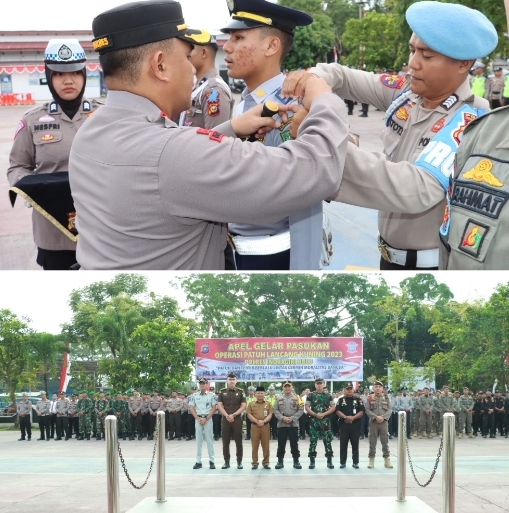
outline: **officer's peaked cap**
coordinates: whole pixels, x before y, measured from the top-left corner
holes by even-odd
[[[172,0],[150,0],[127,3],[111,9],[100,14],[93,20],[92,27],[94,35],[93,44],[94,50],[102,55],[111,51],[138,46],[176,37],[195,45],[206,45],[210,43],[210,34],[204,31],[189,29],[184,20],[180,3]]]
[[[233,30],[242,30],[260,27],[273,27],[283,31],[293,36],[296,26],[305,26],[312,23],[313,19],[309,14],[264,0],[226,0],[232,19],[226,26],[220,29],[223,32],[227,33]]]
[[[286,380],[283,385],[284,386],[292,386],[292,383],[288,380]]]
[[[315,379],[315,383],[319,383],[322,382],[323,384],[324,380],[324,379],[320,377],[319,377]]]
[[[227,377],[230,378],[235,378],[237,377],[235,373],[234,372],[230,372]]]
[[[345,386],[345,388],[353,388],[353,384],[352,382],[348,382]]]
[[[373,385],[375,385],[384,386],[384,385],[381,381],[377,380],[375,381],[374,381]]]
[[[494,26],[486,16],[478,11],[459,4],[443,3],[436,1],[421,1],[413,4],[406,10],[406,19],[410,27],[417,37],[433,50],[441,54],[457,60],[471,60],[484,57],[491,53],[498,44],[498,35]]]

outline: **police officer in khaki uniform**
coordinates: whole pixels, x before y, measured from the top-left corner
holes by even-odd
[[[151,416],[149,411],[150,403],[150,395],[147,393],[143,393],[142,404],[140,411],[142,419],[142,436],[149,436],[150,426],[150,418]]]
[[[259,447],[261,443],[263,456],[262,465],[264,469],[270,469],[269,462],[270,453],[269,449],[270,441],[270,421],[273,416],[274,411],[271,405],[265,398],[265,388],[262,386],[258,386],[255,392],[256,400],[250,402],[246,410],[247,416],[251,422],[252,465],[252,469],[255,470],[258,468],[258,457]]]
[[[48,179],[44,174],[68,171],[69,154],[73,140],[78,130],[93,112],[99,107],[99,103],[83,96],[86,83],[85,52],[76,39],[51,39],[44,53],[45,71],[48,84],[54,101],[32,108],[22,117],[16,130],[10,156],[10,164],[7,173],[10,186],[34,207],[32,219],[34,240],[38,248],[37,263],[47,270],[65,270],[76,263],[76,231],[74,225],[75,212],[68,212],[65,227],[38,205],[39,199],[31,189],[29,196],[24,192],[18,182],[26,176],[39,176],[41,183]],[[52,183],[45,183],[43,194],[48,195]]]
[[[509,241],[507,235],[509,228],[509,211],[506,205],[509,193],[509,106],[488,114],[468,126],[456,155],[455,170],[448,197],[449,201],[450,222],[441,237],[440,254],[440,268],[473,270],[488,269],[509,269],[509,260],[507,256],[509,249]],[[487,436],[486,425],[489,410],[483,400],[481,409],[476,403],[475,435],[478,427],[483,430],[483,436]],[[509,0],[504,0],[508,24],[509,22]],[[506,78],[507,93],[509,96],[509,79]]]
[[[215,59],[218,48],[216,37],[211,35],[211,42],[206,45],[195,45],[191,53],[190,60],[196,71],[196,82],[191,94],[192,106],[182,113],[179,122],[179,126],[190,126],[211,129],[231,118],[234,101],[229,87],[219,74],[215,65]]]
[[[142,440],[142,420],[141,409],[143,401],[139,395],[139,391],[135,388],[133,391],[133,397],[130,398],[128,403],[130,419],[130,434],[129,439],[134,440],[135,433],[138,432],[138,440]]]
[[[504,77],[501,67],[495,67],[493,71],[494,71],[494,76],[489,79],[487,85],[487,90],[486,95],[490,103],[491,108],[494,109],[498,108],[502,106],[504,86]]]
[[[431,434],[432,421],[433,413],[434,401],[434,397],[429,394],[429,388],[424,386],[423,390],[423,394],[419,400],[420,413],[419,426],[419,438],[424,438],[424,433],[429,438],[434,438]]]
[[[333,197],[336,201],[379,209],[379,246],[381,254],[380,269],[438,269],[439,228],[444,217],[444,198],[452,168],[454,154],[461,138],[461,132],[469,121],[489,109],[488,101],[472,94],[466,77],[473,61],[490,53],[498,45],[498,36],[493,24],[480,12],[458,4],[423,1],[412,4],[406,12],[406,18],[413,32],[410,42],[409,74],[405,76],[378,75],[335,64],[320,64],[309,72],[299,71],[289,74],[283,87],[283,95],[301,95],[300,87],[313,74],[324,77],[338,95],[368,103],[386,112],[382,137],[385,154],[366,152],[349,143],[343,178],[339,192]]]
[[[26,438],[29,442],[31,439],[31,419],[32,403],[28,399],[28,395],[25,393],[22,394],[22,399],[17,405],[17,413],[19,417],[19,423],[21,434],[21,438],[17,441],[24,441]]]
[[[182,410],[184,407],[184,403],[181,398],[179,398],[176,390],[171,391],[171,397],[166,402],[166,411],[169,412],[169,440],[174,440],[175,436],[180,442],[182,436],[181,432],[182,426]]]
[[[311,109],[308,119],[301,127],[300,141],[288,141],[283,148],[271,148],[235,139],[256,133],[261,127],[279,128],[274,119],[261,117],[262,104],[212,131],[203,128],[179,127],[161,115],[161,110],[171,118],[189,107],[194,71],[188,58],[194,44],[207,44],[211,39],[204,33],[187,30],[179,2],[153,0],[122,5],[97,16],[93,22],[94,40],[109,91],[105,106],[92,116],[73,144],[70,160],[70,182],[77,213],[77,226],[80,233],[77,251],[78,260],[83,269],[224,269],[226,238],[226,222],[233,220],[243,223],[269,223],[324,199],[339,188],[348,131],[342,113],[342,102],[322,80],[315,80],[307,87],[302,102]],[[131,67],[142,70],[135,79]],[[281,105],[281,114],[290,107]]]
[[[68,419],[69,399],[66,398],[65,393],[61,391],[57,400],[56,405],[56,435],[55,441],[61,440],[65,435],[65,440],[69,440],[69,423]]]
[[[374,394],[370,395],[366,404],[365,412],[369,419],[369,453],[368,455],[369,459],[368,468],[373,469],[376,452],[377,439],[380,437],[384,460],[384,466],[387,468],[393,468],[390,459],[390,454],[388,436],[388,420],[392,413],[392,406],[388,397],[384,396],[383,391],[383,383],[380,381],[374,381],[373,388]]]
[[[243,446],[242,445],[242,420],[241,415],[246,407],[246,401],[244,395],[243,390],[235,386],[237,381],[236,373],[230,372],[227,377],[227,387],[220,390],[217,401],[218,408],[223,417],[222,420],[222,435],[224,463],[221,469],[226,469],[230,468],[230,439],[233,434],[236,446],[237,469],[242,469]]]
[[[71,439],[74,431],[77,439],[79,435],[79,421],[77,409],[77,398],[76,394],[72,394],[69,401],[68,410],[69,436]]]
[[[304,402],[299,395],[295,394],[292,389],[292,383],[287,380],[283,385],[283,393],[276,398],[274,405],[274,415],[278,421],[277,426],[278,445],[277,454],[278,461],[275,467],[277,469],[284,468],[284,458],[287,440],[290,440],[290,448],[294,463],[293,468],[298,469],[302,469],[299,459],[300,453],[298,446],[299,434],[298,436],[299,421],[304,412]]]
[[[41,399],[37,403],[35,408],[38,416],[38,420],[40,431],[40,438],[36,440],[50,440],[50,401],[48,400],[45,392],[41,392]]]
[[[150,419],[149,430],[147,440],[153,440],[153,435],[157,421],[157,413],[161,408],[163,404],[162,398],[159,395],[159,391],[156,389],[153,390],[153,395],[150,399],[148,407],[148,412],[150,416],[149,419]],[[159,433],[159,436],[163,435],[163,433]]]

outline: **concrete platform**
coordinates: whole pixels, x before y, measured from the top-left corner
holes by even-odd
[[[237,503],[243,513],[258,513],[263,510],[300,512],[305,511],[333,511],[339,508],[346,510],[350,513],[364,513],[368,511],[375,511],[379,513],[435,513],[437,512],[416,497],[407,497],[406,502],[397,502],[395,498],[385,497],[364,497],[354,498],[344,497],[340,499],[332,497],[311,497],[301,498],[257,498],[243,499],[241,505]],[[170,513],[178,512],[215,513],[224,509],[225,498],[217,497],[208,497],[190,498],[175,497],[169,498],[163,503],[157,503],[155,497],[150,497],[145,499],[132,509],[128,510],[128,513]]]

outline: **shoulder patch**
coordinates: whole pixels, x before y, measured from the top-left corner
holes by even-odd
[[[197,130],[197,134],[208,135],[209,139],[217,142],[221,142],[223,137],[225,137],[225,135],[220,133],[216,131],[203,128],[198,128]],[[224,390],[226,389],[221,389]]]
[[[17,136],[22,129],[26,128],[26,124],[24,120],[20,120],[17,127],[15,131],[14,138],[15,140]]]
[[[220,102],[219,98],[220,94],[217,88],[213,88],[207,95],[207,114],[212,117],[214,117],[220,114]]]
[[[389,88],[396,89],[401,89],[405,81],[405,76],[401,76],[384,74],[380,76],[380,80],[383,85]]]

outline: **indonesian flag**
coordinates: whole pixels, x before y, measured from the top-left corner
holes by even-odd
[[[337,63],[338,61],[338,54],[336,46],[334,46],[333,49],[333,55],[334,63]]]
[[[69,357],[69,353],[65,351],[63,356],[61,372],[60,379],[59,391],[66,392],[67,387],[71,377],[69,373],[70,372],[71,364]]]

